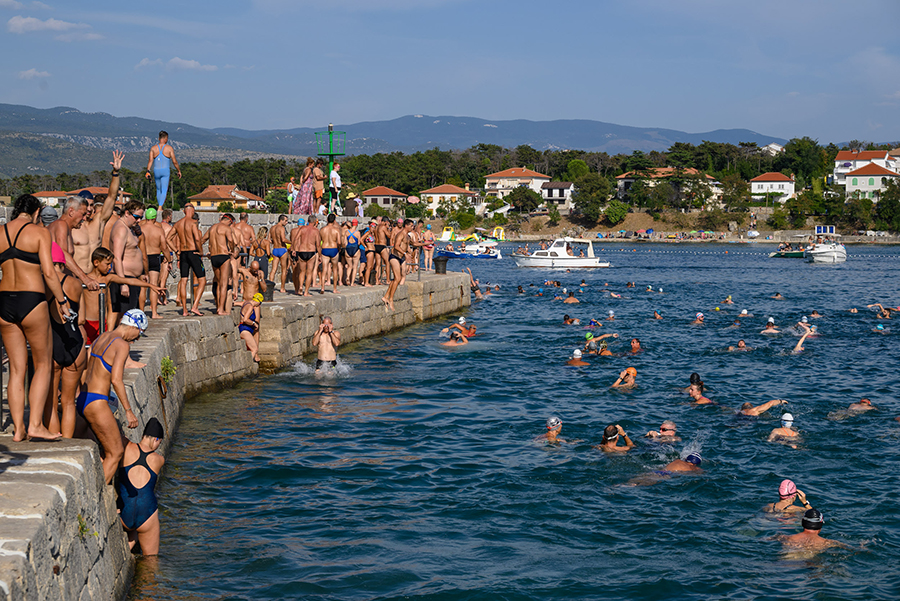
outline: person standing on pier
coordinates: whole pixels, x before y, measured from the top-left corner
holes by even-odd
[[[329,213],[333,213],[335,209],[340,207],[339,195],[341,188],[341,179],[339,173],[341,165],[339,163],[335,163],[330,173],[329,182],[330,184],[329,189],[331,197],[329,208]]]
[[[313,213],[318,214],[321,206],[323,205],[324,199],[324,182],[327,179],[322,168],[324,165],[324,161],[322,158],[318,158],[312,171],[312,176],[314,192],[314,209]]]
[[[163,266],[170,261],[165,231],[160,223],[156,223],[157,210],[151,207],[145,211],[145,218],[141,223],[141,229],[143,241],[143,248],[147,259],[149,283],[155,286],[164,286],[166,281],[162,279]],[[161,318],[158,312],[159,296],[152,287],[149,294],[151,313],[151,319]],[[169,267],[165,267],[166,275]]]
[[[147,282],[145,274],[145,260],[144,255],[139,246],[139,239],[134,230],[141,231],[136,227],[143,218],[145,210],[143,204],[138,201],[130,201],[125,205],[122,217],[113,224],[110,239],[114,258],[113,269],[118,276],[124,278],[138,278]],[[108,321],[111,328],[116,326],[120,316],[131,309],[139,309],[140,294],[137,289],[132,290],[127,284],[110,286],[110,296],[112,303],[112,308]]]
[[[334,293],[338,293],[338,285],[341,278],[341,265],[338,259],[343,236],[340,228],[335,224],[336,216],[334,213],[330,213],[327,218],[327,225],[321,229],[319,233],[321,242],[321,246],[320,250],[323,263],[323,267],[321,277],[321,292],[323,295],[330,276],[333,277],[333,289]]]
[[[113,155],[111,178],[107,195],[100,194],[86,198],[87,204],[85,217],[80,227],[71,231],[71,235],[74,247],[73,256],[78,267],[86,274],[91,272],[93,268],[91,258],[93,251],[101,245],[104,230],[113,213],[120,184],[120,170],[125,154],[116,150]],[[87,191],[85,195],[91,195]]]
[[[74,255],[75,248],[71,232],[81,227],[87,213],[87,200],[81,196],[69,196],[66,200],[62,214],[60,218],[45,226],[51,235],[52,241],[56,243],[62,251],[69,269],[80,281],[92,290],[98,290],[98,283],[92,278],[75,262]]]
[[[312,345],[317,347],[317,358],[315,366],[316,373],[321,373],[322,366],[329,366],[332,370],[337,368],[337,361],[336,348],[341,344],[341,336],[339,332],[334,329],[331,317],[325,315],[312,341]]]
[[[316,161],[311,157],[307,157],[306,165],[301,175],[299,195],[298,208],[294,214],[310,215],[315,213],[314,207],[315,203],[314,198],[314,187],[313,172]]]
[[[294,283],[296,295],[310,296],[309,289],[313,285],[318,259],[319,243],[320,237],[317,225],[318,221],[315,215],[310,215],[308,222],[292,231],[292,253],[296,258],[296,263],[294,269]]]
[[[287,215],[280,215],[277,224],[272,227],[270,234],[272,245],[272,254],[275,258],[272,270],[272,280],[277,282],[276,278],[279,267],[281,271],[281,292],[286,294],[286,287],[288,264],[287,237],[286,227],[288,220]]]
[[[242,282],[241,288],[242,292],[242,298],[244,302],[251,300],[254,295],[258,293],[265,292],[267,288],[263,272],[258,261],[253,260],[248,268],[239,267],[237,274],[240,278]]]
[[[232,265],[231,260],[236,247],[232,225],[235,219],[229,214],[223,214],[218,223],[210,227],[206,235],[209,240],[209,248],[210,260],[214,271],[215,291],[217,315],[226,315],[230,314],[231,305],[228,301],[229,294],[228,285],[232,275]],[[231,300],[237,295],[235,290]]]
[[[166,131],[159,131],[159,144],[151,146],[145,177],[149,179],[153,178],[155,182],[158,206],[161,208],[165,202],[170,178],[170,164],[175,166],[178,177],[183,177],[173,149],[168,143],[168,135]]]
[[[394,278],[390,282],[386,295],[382,299],[385,304],[389,307],[391,311],[395,310],[393,300],[397,290],[403,278],[403,264],[407,258],[410,246],[409,233],[412,229],[413,224],[412,220],[406,220],[402,226],[397,228],[391,241],[392,245],[391,253],[389,255],[389,266]]]
[[[197,223],[194,219],[195,209],[190,203],[184,206],[184,217],[173,225],[176,232],[180,257],[180,279],[178,285],[178,297],[179,303],[182,307],[182,316],[188,316],[187,285],[188,279],[192,271],[196,279],[193,305],[190,309],[190,313],[199,316],[203,315],[199,310],[200,299],[205,288],[206,280],[206,273],[201,260],[203,246],[202,237]]]

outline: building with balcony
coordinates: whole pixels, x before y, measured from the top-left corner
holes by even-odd
[[[490,174],[485,177],[485,196],[503,198],[519,187],[526,187],[541,195],[541,185],[550,182],[551,177],[526,168],[518,167]]]
[[[882,192],[886,187],[889,181],[900,181],[900,173],[882,167],[875,163],[869,163],[846,174],[846,193],[848,198],[867,198],[877,202]]]
[[[572,199],[575,187],[573,182],[544,182],[541,187],[541,195],[544,201],[545,206],[549,209],[554,207],[559,211],[560,215],[568,215],[571,211],[574,205]]]
[[[896,173],[900,171],[900,157],[892,155],[891,151],[881,150],[876,151],[854,150],[839,151],[835,158],[833,175],[835,184],[847,186],[846,179],[848,174],[869,164],[873,164]]]

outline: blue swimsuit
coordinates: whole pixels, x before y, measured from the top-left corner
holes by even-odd
[[[162,207],[165,202],[170,176],[170,159],[163,154],[164,146],[161,142],[158,146],[159,153],[154,160],[154,176],[155,180],[158,206]]]
[[[157,511],[158,505],[154,489],[158,476],[148,465],[146,459],[150,453],[146,453],[138,446],[140,456],[135,462],[128,466],[119,467],[117,490],[118,495],[117,506],[120,511],[120,518],[126,530],[133,531],[139,528]],[[136,466],[144,467],[150,475],[149,481],[142,487],[138,489],[131,482],[128,476],[131,469]]]
[[[79,394],[76,400],[76,408],[79,414],[84,418],[84,409],[93,402],[99,400],[103,400],[109,403],[109,396],[104,394],[88,392],[86,389]],[[90,356],[99,359],[104,368],[111,374],[112,372],[112,366],[105,361],[103,357],[106,351],[118,337],[113,337],[100,355],[95,354],[91,350]]]
[[[256,331],[253,327],[243,324],[239,324],[239,333],[244,332],[249,332],[252,336]],[[256,320],[255,308],[249,316],[249,320],[254,321]]]

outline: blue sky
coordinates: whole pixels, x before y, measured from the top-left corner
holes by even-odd
[[[536,2],[528,0],[246,0],[137,2],[0,0],[0,102],[43,107],[63,106],[212,127],[271,129],[354,123],[417,114],[541,120],[585,118],[627,125],[701,132],[722,128],[743,128],[786,138],[808,135],[823,142],[857,140],[900,141],[900,0],[657,0]]]

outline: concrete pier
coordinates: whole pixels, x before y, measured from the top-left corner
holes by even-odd
[[[125,371],[125,386],[139,425],[132,431],[125,427],[121,410],[118,416],[123,433],[136,442],[149,418],[156,417],[166,426],[166,437],[158,452],[169,454],[185,401],[201,393],[228,388],[244,378],[290,365],[311,351],[311,339],[323,315],[331,316],[345,344],[463,309],[470,304],[469,279],[466,273],[412,275],[396,292],[393,313],[381,302],[386,286],[341,288],[338,295],[328,292],[306,298],[275,292],[274,302],[262,304],[260,365],[255,364],[237,332],[238,309],[228,316],[181,317],[171,302],[151,324],[146,334],[132,345],[132,358],[147,366]],[[50,443],[14,443],[10,434],[0,435],[0,598],[12,600],[116,600],[125,597],[135,565],[116,513],[114,488],[104,485],[99,450],[95,443],[82,440],[67,440]],[[161,362],[166,356],[173,362],[177,372],[167,384],[161,381]],[[210,312],[210,304],[204,301],[200,310]]]

